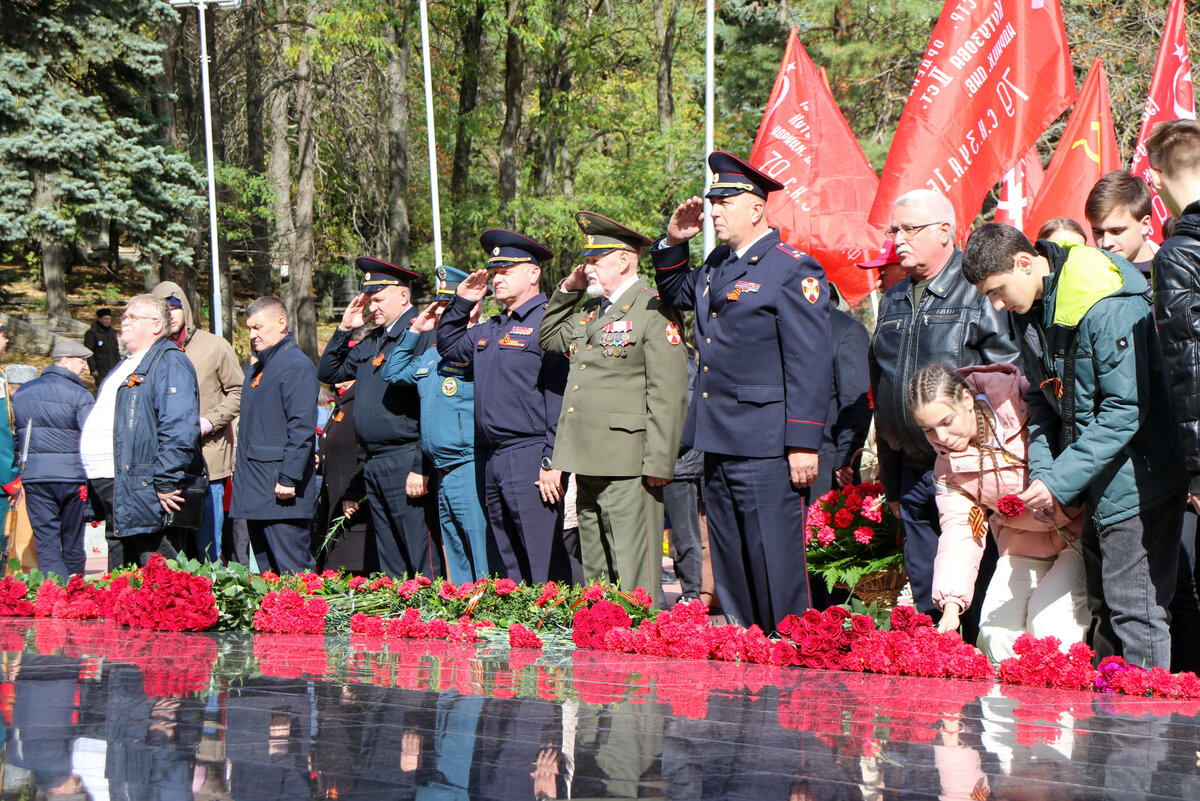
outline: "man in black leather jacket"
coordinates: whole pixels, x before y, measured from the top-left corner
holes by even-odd
[[[1188,494],[1189,511],[1200,514],[1200,369],[1200,331],[1195,324],[1200,312],[1200,191],[1200,123],[1188,120],[1176,120],[1157,124],[1146,142],[1153,186],[1177,220],[1171,237],[1165,241],[1153,260],[1154,312],[1164,359],[1169,371],[1189,479]],[[1196,513],[1184,516],[1181,541],[1183,551],[1173,611],[1178,618],[1177,604],[1187,599],[1193,612],[1199,602],[1195,572],[1197,527]],[[1194,670],[1200,667],[1200,645],[1195,642],[1194,632],[1186,632],[1172,620],[1172,670]]]
[[[913,190],[895,200],[888,234],[895,241],[900,263],[908,277],[889,289],[881,301],[869,355],[881,480],[891,509],[903,519],[905,565],[918,611],[937,614],[931,595],[932,573],[940,532],[931,472],[936,457],[923,432],[910,419],[906,405],[906,391],[910,376],[929,363],[942,362],[954,368],[977,364],[1019,363],[1019,351],[1007,313],[999,313],[961,276],[961,254],[954,246],[956,226],[954,208],[945,197],[931,190]],[[980,571],[981,589],[990,579],[991,569],[985,562]],[[973,621],[964,615],[964,638],[972,637]]]

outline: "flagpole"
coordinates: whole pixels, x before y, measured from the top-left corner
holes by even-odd
[[[706,194],[712,179],[707,162],[707,155],[713,151],[714,147],[715,60],[714,55],[714,0],[706,0],[706,34],[705,53],[706,73],[705,96],[705,149],[704,170],[705,180],[704,185]],[[714,231],[711,219],[709,200],[704,199],[703,241],[704,257],[714,248]]]
[[[420,18],[422,38],[422,52],[427,124],[427,141],[429,160],[430,186],[433,223],[435,266],[443,264],[440,224],[440,212],[437,167],[435,129],[430,60],[427,4],[426,0],[420,0]]]

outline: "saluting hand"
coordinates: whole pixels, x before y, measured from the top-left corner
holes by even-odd
[[[438,308],[444,306],[444,301],[435,301],[424,308],[410,323],[409,330],[417,334],[423,334],[434,330],[438,321]]]
[[[345,310],[339,329],[345,331],[351,331],[364,325],[364,312],[368,302],[365,293],[360,293],[350,301]]]
[[[703,205],[703,199],[693,196],[676,208],[667,226],[666,244],[671,246],[682,244],[691,240],[701,231],[704,216]]]
[[[487,269],[480,269],[470,274],[459,285],[456,294],[474,303],[483,299],[487,292],[489,276]]]
[[[586,264],[580,264],[575,266],[571,272],[563,281],[560,288],[565,292],[576,292],[585,291],[588,287],[588,281],[585,270]]]

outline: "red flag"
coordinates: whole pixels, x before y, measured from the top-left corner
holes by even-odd
[[[1031,147],[1022,159],[1005,174],[1000,196],[994,216],[994,222],[1007,224],[1020,229],[1024,229],[1024,218],[1030,209],[1043,181],[1044,171],[1035,147]]]
[[[1096,182],[1107,172],[1121,168],[1122,162],[1116,139],[1105,73],[1101,60],[1096,58],[1089,71],[1048,168],[1042,187],[1025,222],[1024,232],[1032,238],[1047,220],[1060,216],[1071,217],[1084,228],[1091,244],[1090,228],[1084,210],[1087,197]]]
[[[784,189],[770,193],[766,209],[768,224],[779,229],[782,239],[816,257],[851,306],[860,303],[876,286],[876,272],[855,266],[882,242],[882,232],[867,223],[867,213],[878,184],[877,177],[832,96],[829,86],[800,44],[793,27],[748,163],[784,184]]]
[[[1130,170],[1135,175],[1151,183],[1145,141],[1154,125],[1160,121],[1176,119],[1196,119],[1190,63],[1185,26],[1185,0],[1172,0],[1168,13],[1146,105],[1143,112],[1140,131]],[[1153,190],[1152,237],[1155,241],[1162,242],[1162,224],[1171,216],[1163,201]]]
[[[880,226],[888,224],[894,199],[913,189],[926,188],[943,193],[953,204],[961,232],[969,228],[989,191],[1075,97],[1075,86],[1059,0],[947,0],[918,70],[883,171],[869,219]]]

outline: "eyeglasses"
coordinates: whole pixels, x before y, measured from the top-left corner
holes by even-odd
[[[121,317],[121,322],[123,325],[133,320],[158,320],[159,318],[151,316],[143,316],[126,314]]]
[[[903,233],[906,238],[910,238],[917,232],[925,228],[936,225],[940,225],[943,221],[936,221],[918,225],[908,225],[892,226],[884,230],[892,240],[900,233]]]

